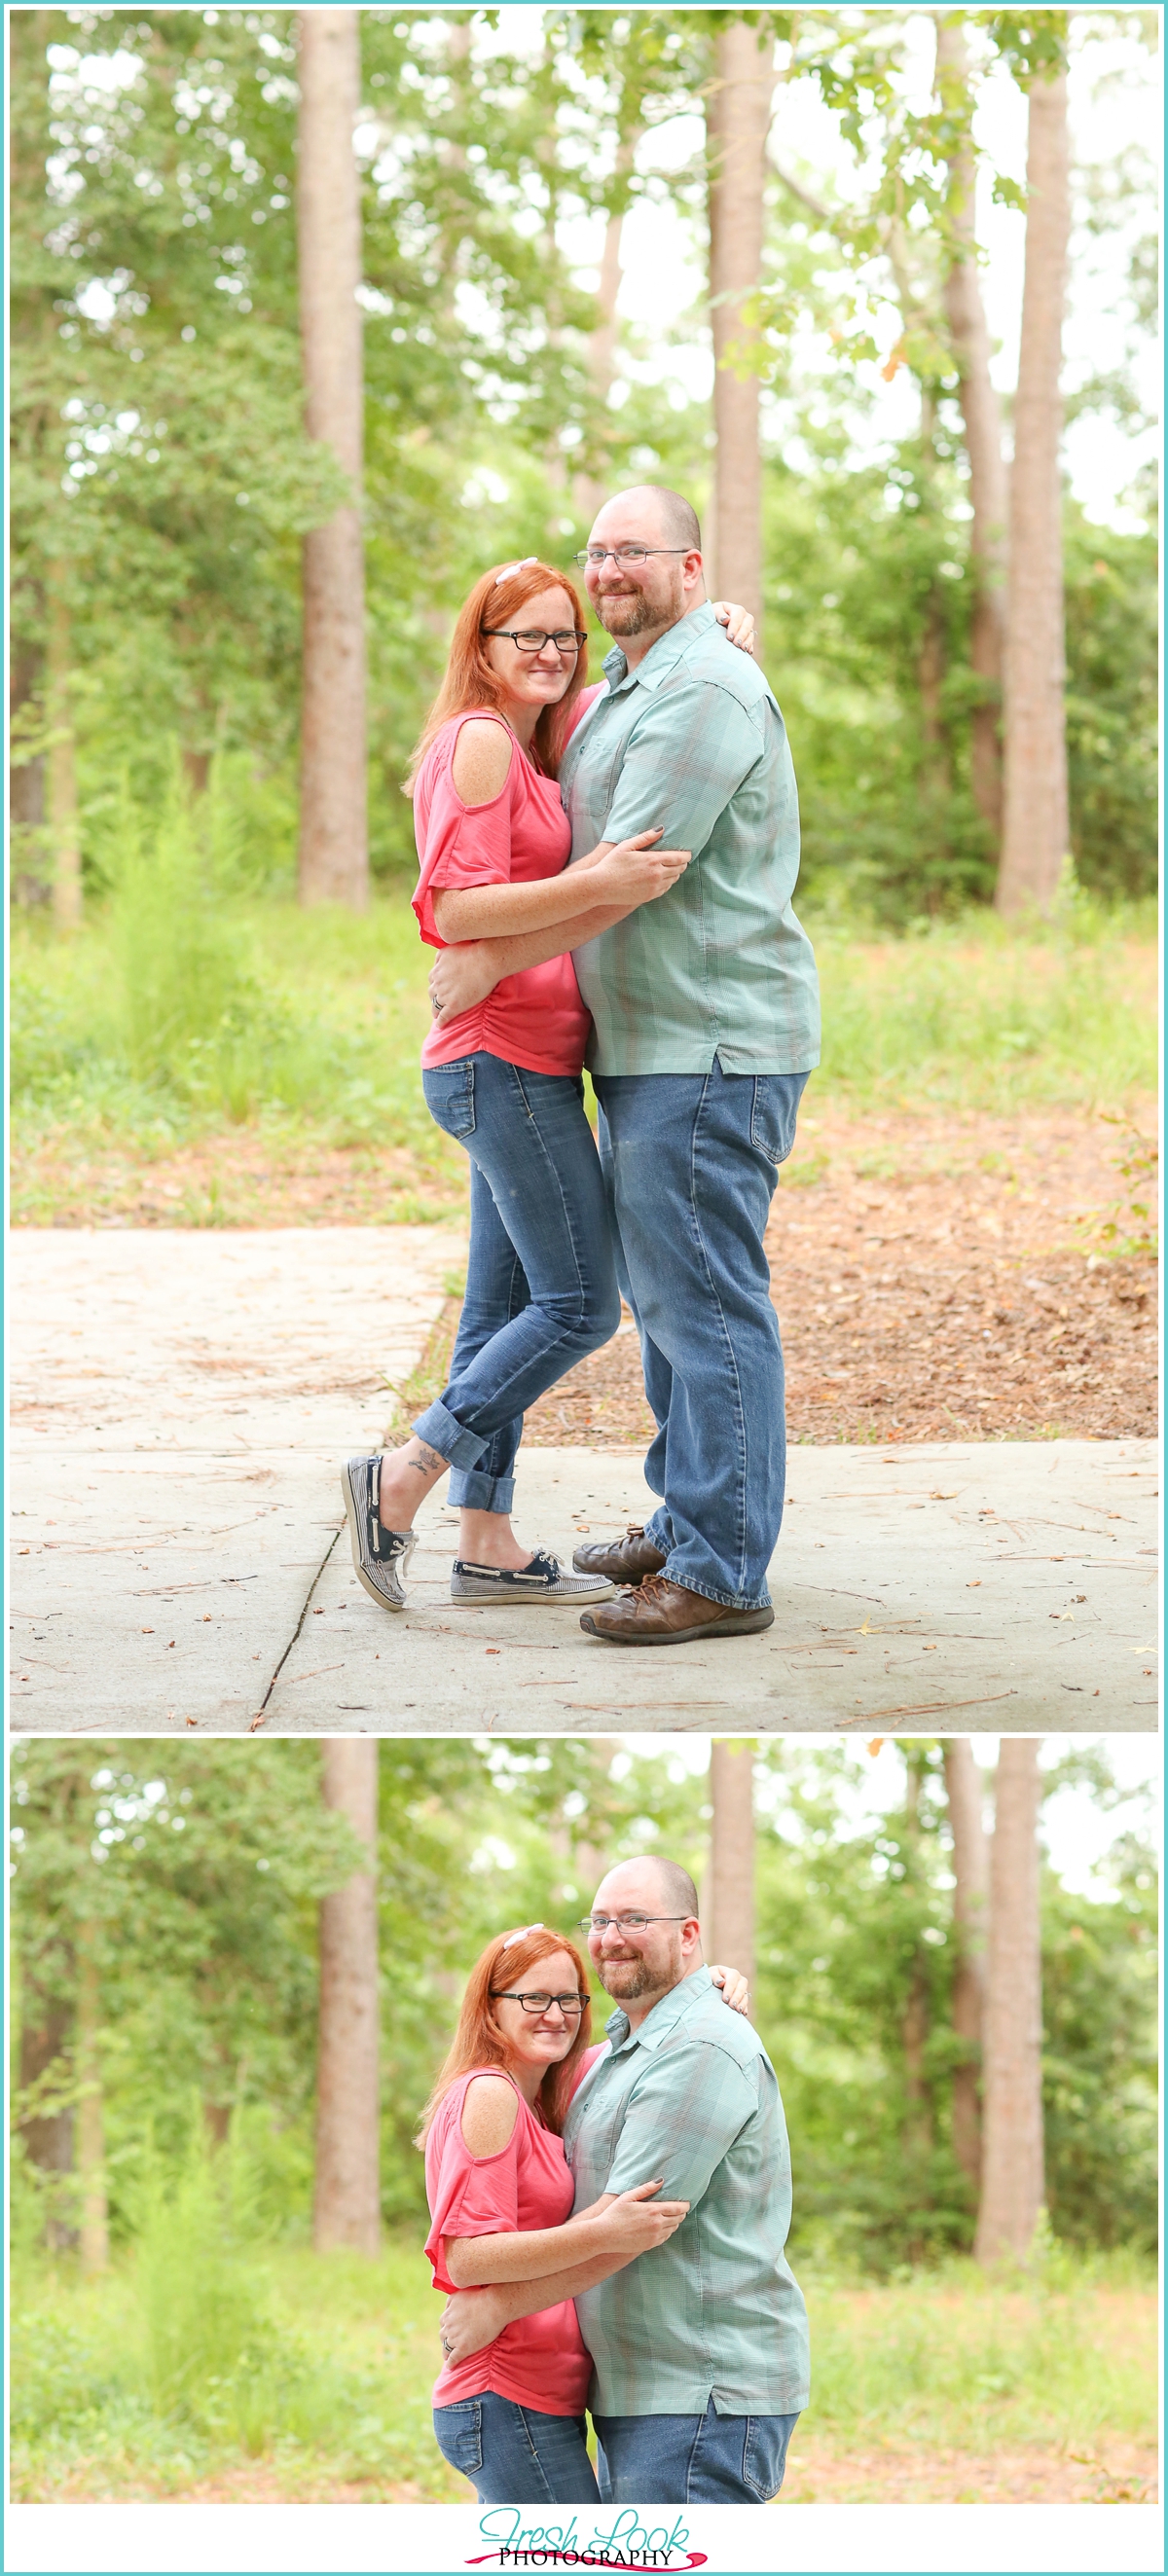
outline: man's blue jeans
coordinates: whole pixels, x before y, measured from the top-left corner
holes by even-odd
[[[724,1075],[716,1057],[709,1075],[597,1076],[601,1158],[619,1240],[618,1276],[638,1323],[647,1396],[659,1427],[645,1463],[646,1482],[665,1502],[647,1524],[647,1535],[667,1554],[667,1578],[728,1607],[767,1606],[767,1570],[782,1521],[785,1479],[784,1364],[763,1239],[778,1168],[792,1149],[805,1074]]]
[[[433,2409],[435,2436],[444,2459],[473,2482],[479,2503],[551,2503],[575,2505],[599,2503],[600,2495],[586,2447],[586,2418],[545,2414],[489,2392],[477,2398]]]
[[[583,1105],[583,1084],[571,1076],[544,1076],[481,1052],[422,1072],[426,1102],[438,1125],[465,1147],[471,1162],[471,1235],[467,1285],[448,1386],[412,1425],[415,1434],[452,1463],[448,1500],[457,1506],[502,1513],[511,1511],[514,1467],[526,1407],[615,1333],[621,1315],[609,1216],[596,1148]]]
[[[769,2501],[782,2486],[788,2445],[799,2416],[717,2416],[711,2398],[703,2416],[661,2415],[622,2417],[592,2416],[599,2446],[598,2473],[602,2502],[655,2505],[672,2503],[759,2504]]]

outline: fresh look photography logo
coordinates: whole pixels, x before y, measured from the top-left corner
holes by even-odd
[[[609,2526],[595,2525],[581,2533],[575,2514],[566,2526],[525,2526],[518,2508],[498,2507],[480,2517],[481,2539],[490,2544],[482,2554],[466,2558],[467,2566],[530,2567],[560,2566],[666,2570],[692,2569],[707,2564],[706,2552],[689,2549],[689,2529],[680,2517],[671,2525],[645,2526],[634,2507],[624,2508]]]

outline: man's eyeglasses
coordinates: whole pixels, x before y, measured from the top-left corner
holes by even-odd
[[[588,640],[586,634],[578,630],[559,630],[551,634],[534,630],[515,630],[481,629],[483,636],[506,636],[522,653],[538,653],[551,643],[562,657],[575,657]]]
[[[633,543],[616,549],[593,547],[575,553],[573,560],[582,568],[601,568],[610,555],[617,569],[640,565],[652,554],[685,554],[697,550],[692,548],[680,548],[648,547],[642,544]]]
[[[673,1922],[691,1919],[686,1916],[669,1915],[652,1917],[642,1913],[629,1913],[618,1916],[611,1916],[595,1913],[580,1919],[578,1927],[586,1933],[599,1936],[612,1927],[622,1934],[638,1934],[653,1923],[662,1921]]]
[[[511,1990],[491,1990],[492,1999],[518,2000],[524,2013],[540,2016],[557,2006],[565,2018],[575,2018],[581,2014],[589,1998],[574,1991],[555,1995],[539,1992],[518,1992]]]

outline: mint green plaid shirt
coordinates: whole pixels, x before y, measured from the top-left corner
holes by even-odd
[[[618,646],[603,663],[609,690],[587,710],[566,747],[559,781],[577,856],[604,839],[614,843],[660,824],[665,846],[691,849],[691,862],[674,888],[573,953],[578,985],[595,1024],[587,1062],[598,1075],[709,1073],[716,1051],[725,1074],[804,1073],[819,1063],[819,1005],[815,955],[790,905],[799,865],[799,819],[795,780],[782,716],[766,680],[751,659],[731,647],[708,602],[670,628],[632,673]]]
[[[664,1996],[633,2035],[623,2011],[614,2012],[608,2028],[609,2052],[585,2078],[571,2106],[563,2138],[580,2210],[606,2192],[619,2193],[661,2174],[663,2199],[687,2199],[690,2214],[668,2242],[644,2254],[576,2301],[581,2331],[595,2368],[588,2402],[599,2415],[703,2414],[712,2395],[718,2415],[794,2414],[809,2398],[809,2342],[805,2302],[783,2256],[792,2207],[790,2154],[777,2080],[759,2037],[743,2017],[727,2009],[705,1966]]]

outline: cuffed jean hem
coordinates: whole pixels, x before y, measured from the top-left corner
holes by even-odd
[[[462,1426],[440,1400],[434,1400],[412,1426],[414,1435],[433,1448],[455,1468],[472,1469],[490,1444],[491,1436],[476,1433]]]
[[[452,1507],[509,1515],[514,1503],[515,1481],[513,1476],[496,1478],[475,1469],[456,1469],[451,1472],[448,1489],[448,1501]]]

